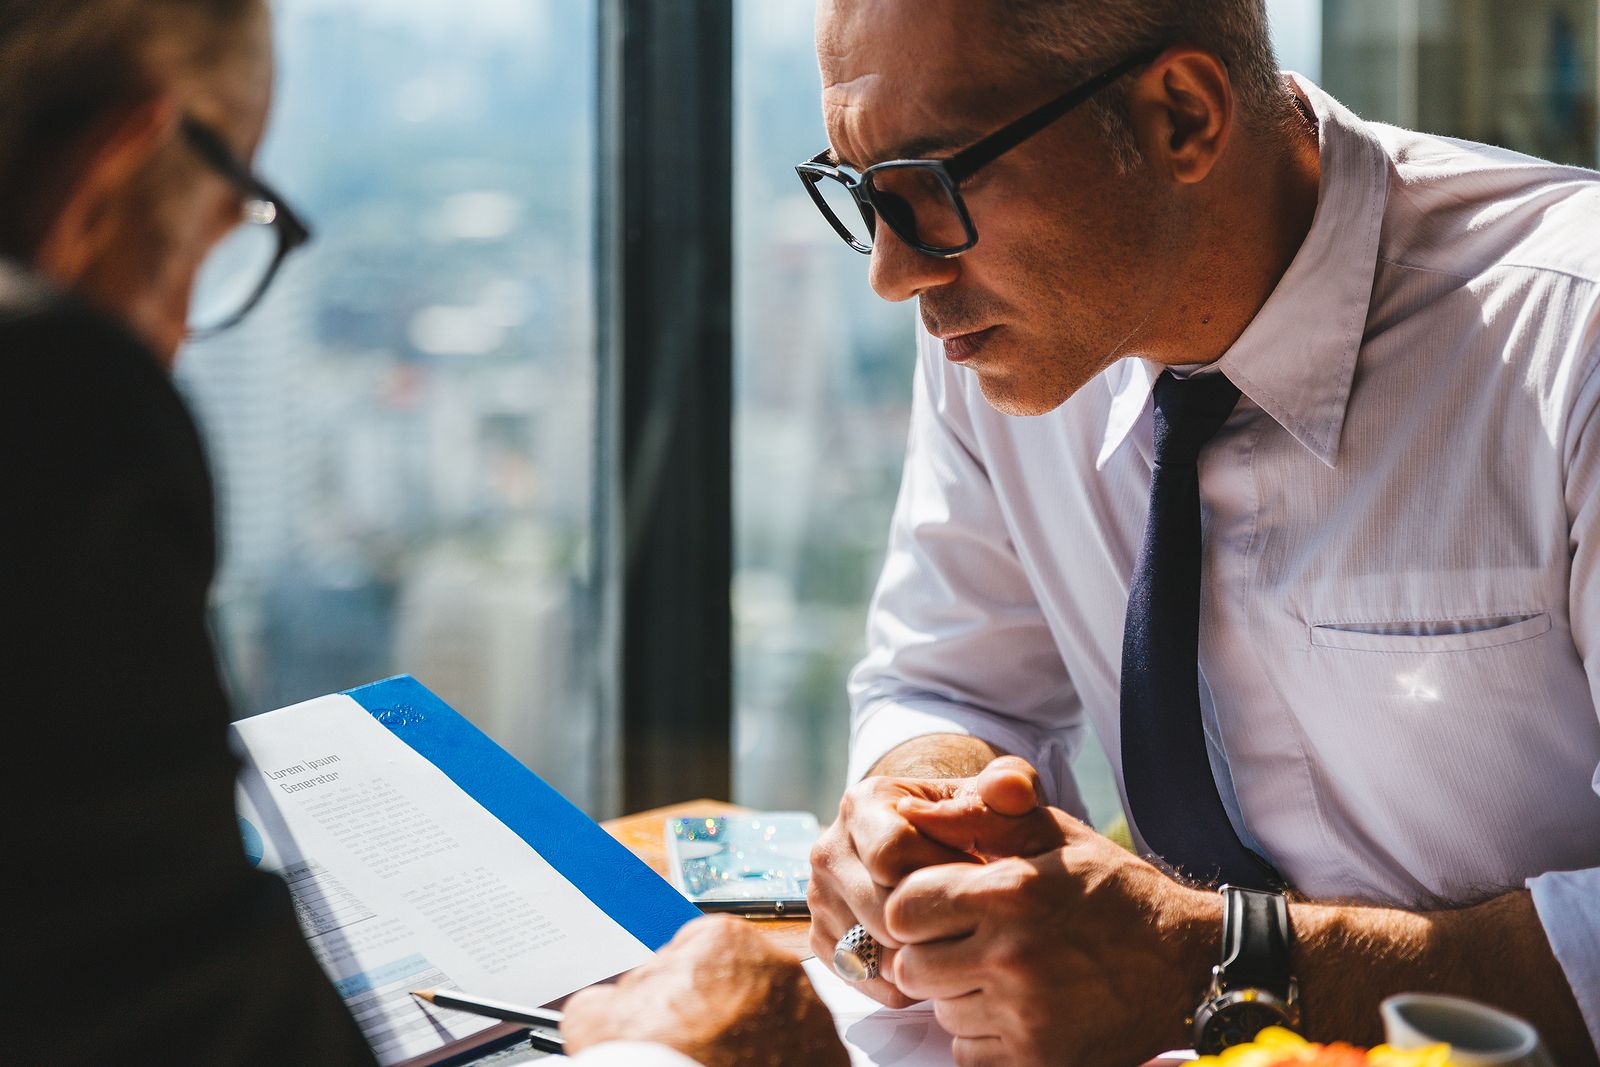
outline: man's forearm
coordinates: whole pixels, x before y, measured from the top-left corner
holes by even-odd
[[[868,773],[868,777],[939,778],[966,778],[975,776],[995,759],[1008,754],[974,737],[951,734],[937,734],[915,738],[898,746],[882,757]]]
[[[1371,1044],[1382,1039],[1378,1007],[1384,997],[1404,990],[1460,995],[1492,1004],[1529,1020],[1541,1032],[1556,1061],[1568,1067],[1597,1064],[1595,1050],[1564,975],[1551,950],[1529,893],[1521,890],[1460,910],[1415,913],[1392,909],[1312,904],[1291,905],[1295,942],[1294,970],[1303,991],[1303,1027],[1311,1040],[1348,1040]]]

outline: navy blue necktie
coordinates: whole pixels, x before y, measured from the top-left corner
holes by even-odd
[[[1226,813],[1210,765],[1199,700],[1198,643],[1202,561],[1201,513],[1197,463],[1202,448],[1222,428],[1241,393],[1222,373],[1179,379],[1164,371],[1154,385],[1155,461],[1145,537],[1132,580],[1124,636],[1121,682],[1121,747],[1125,786],[1135,826],[1151,849],[1172,868],[1195,880],[1261,888],[1280,884],[1274,869],[1241,842]]]

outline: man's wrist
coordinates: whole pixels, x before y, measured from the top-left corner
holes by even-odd
[[[1382,1039],[1378,1005],[1385,996],[1401,992],[1443,993],[1479,1000],[1522,1017],[1538,1028],[1560,1064],[1594,1064],[1598,1060],[1569,985],[1552,953],[1528,894],[1519,890],[1468,908],[1420,913],[1356,905],[1291,904],[1295,932],[1294,967],[1304,993],[1302,1020],[1307,1039],[1372,1044]]]
[[[888,777],[934,779],[970,778],[977,775],[992,761],[1006,754],[978,738],[956,734],[937,734],[914,738],[901,744],[880,758],[867,773],[867,777]]]
[[[1191,975],[1196,995],[1187,1006],[1192,1007],[1209,983],[1211,970],[1221,958],[1223,903],[1221,896],[1215,892],[1181,887],[1182,901],[1174,909],[1175,917],[1169,921],[1169,928],[1175,931],[1183,952],[1185,973]]]
[[[1156,921],[1163,942],[1174,947],[1173,973],[1176,978],[1173,1001],[1164,1008],[1163,1027],[1171,1030],[1172,1047],[1187,1047],[1192,1039],[1191,1030],[1187,1022],[1203,999],[1211,983],[1212,971],[1221,958],[1223,903],[1219,893],[1191,888],[1158,874],[1169,887],[1165,892]]]
[[[1296,936],[1293,952],[1294,967],[1306,996],[1302,1007],[1302,1030],[1309,1039],[1319,1041],[1341,1040],[1370,1046],[1382,1038],[1378,1006],[1385,995],[1405,990],[1445,992],[1429,980],[1430,961],[1437,951],[1435,933],[1427,916],[1395,909],[1295,902],[1289,907]]]
[[[1232,1046],[1253,1040],[1263,1029],[1276,1026],[1299,1032],[1302,1028],[1299,1015],[1298,985],[1291,968],[1292,932],[1286,898],[1282,892],[1223,885],[1218,894],[1223,903],[1220,961],[1212,969],[1213,979],[1190,1019],[1194,1049],[1205,1055],[1215,1055]]]

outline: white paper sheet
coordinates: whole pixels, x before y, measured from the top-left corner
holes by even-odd
[[[429,1061],[466,1038],[486,1039],[500,1025],[472,1015],[422,1006],[408,994],[415,988],[457,988],[483,996],[539,1006],[648,960],[650,950],[604,913],[524,841],[346,695],[322,698],[234,724],[245,763],[237,801],[247,851],[264,867],[284,873],[309,944],[362,1026],[383,1065]]]
[[[832,1015],[855,1067],[954,1067],[950,1035],[939,1026],[930,1004],[920,1004],[907,1009],[891,1009],[859,992],[841,979],[819,959],[812,957],[803,965],[814,987]]]
[[[804,961],[804,969],[824,1003],[832,1013],[837,1027],[850,1055],[853,1067],[954,1067],[950,1036],[938,1023],[930,1004],[919,1004],[907,1009],[890,1009],[854,989],[816,957]],[[1161,1057],[1163,1061],[1188,1061],[1194,1059],[1193,1052],[1170,1052]]]

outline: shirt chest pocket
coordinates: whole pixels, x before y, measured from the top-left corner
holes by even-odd
[[[1462,652],[1513,644],[1541,636],[1551,629],[1550,615],[1544,611],[1521,611],[1465,617],[1359,621],[1346,620],[1314,622],[1309,626],[1311,646],[1318,648],[1359,652],[1405,654]]]

